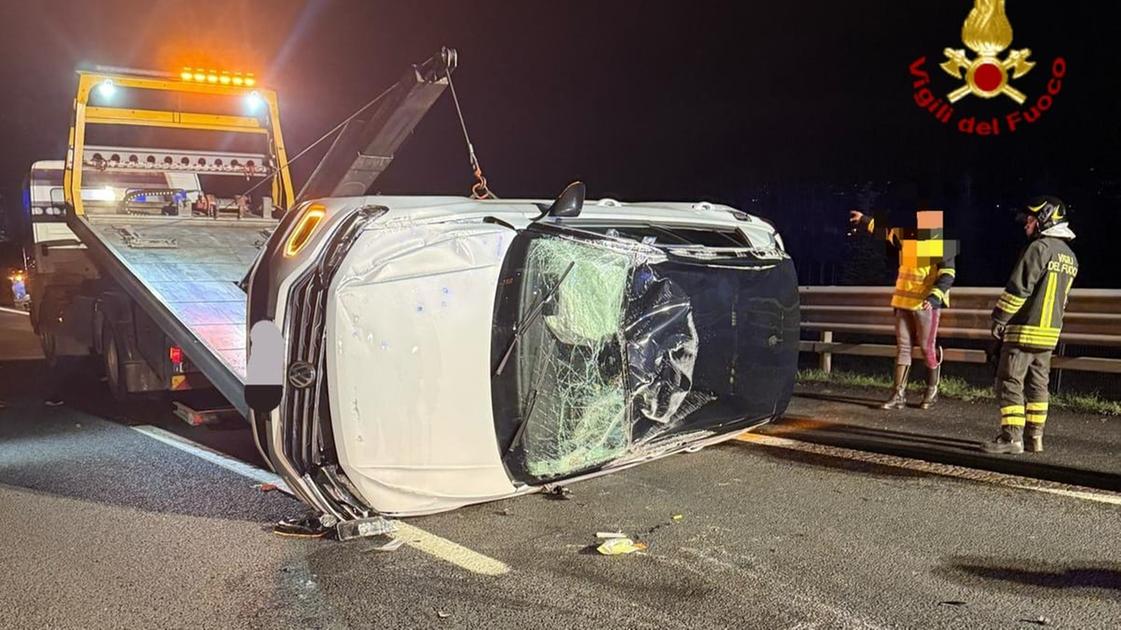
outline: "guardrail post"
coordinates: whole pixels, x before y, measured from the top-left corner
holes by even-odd
[[[826,373],[831,373],[832,357],[832,353],[828,351],[824,351],[820,353],[820,362],[819,364],[820,370]],[[820,335],[820,341],[823,343],[831,343],[833,339],[833,331],[823,330]]]

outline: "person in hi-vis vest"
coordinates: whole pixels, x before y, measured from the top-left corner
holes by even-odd
[[[906,385],[912,361],[912,348],[916,345],[922,348],[925,363],[928,369],[927,388],[919,406],[927,410],[936,403],[940,378],[942,353],[936,342],[941,310],[949,306],[949,292],[956,275],[955,262],[957,242],[943,240],[943,212],[934,210],[920,210],[916,213],[917,227],[913,229],[888,226],[856,210],[850,212],[850,220],[857,228],[885,241],[899,252],[899,267],[891,302],[894,313],[897,347],[892,394],[880,407],[889,411],[906,407]]]

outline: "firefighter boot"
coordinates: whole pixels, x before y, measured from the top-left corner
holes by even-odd
[[[896,365],[895,367],[893,391],[892,396],[880,406],[880,409],[887,410],[892,410],[903,409],[906,405],[906,389],[907,381],[910,369],[910,365]]]
[[[1024,427],[1013,425],[1003,425],[1000,434],[992,441],[984,444],[984,452],[992,454],[1019,454],[1024,452]]]
[[[1024,436],[1024,447],[1026,452],[1043,452],[1043,435],[1044,423],[1029,422],[1025,425]]]
[[[920,409],[930,409],[935,403],[937,399],[940,380],[941,364],[933,368],[928,368],[927,385],[924,397],[920,405]]]

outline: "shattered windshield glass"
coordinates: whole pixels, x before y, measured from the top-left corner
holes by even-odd
[[[566,477],[648,452],[677,434],[711,434],[713,429],[764,419],[786,404],[797,354],[798,325],[796,280],[789,260],[762,262],[755,258],[702,263],[674,256],[653,245],[593,235],[589,238],[549,232],[521,234],[511,248],[498,297],[493,345],[496,368],[493,379],[496,432],[506,463],[516,475],[536,482]]]
[[[551,477],[575,469],[609,461],[621,455],[628,446],[625,385],[622,364],[623,341],[621,327],[626,284],[632,263],[628,254],[560,238],[544,238],[531,242],[526,261],[525,291],[532,295],[543,295],[552,289],[571,265],[537,323],[524,332],[518,353],[520,398],[532,403],[525,416],[524,445],[528,470],[536,477]],[[523,300],[523,309],[533,306],[531,300]]]

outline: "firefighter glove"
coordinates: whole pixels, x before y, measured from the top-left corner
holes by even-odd
[[[1003,339],[1005,331],[1006,325],[995,321],[993,321],[991,331],[993,337],[997,339]]]

